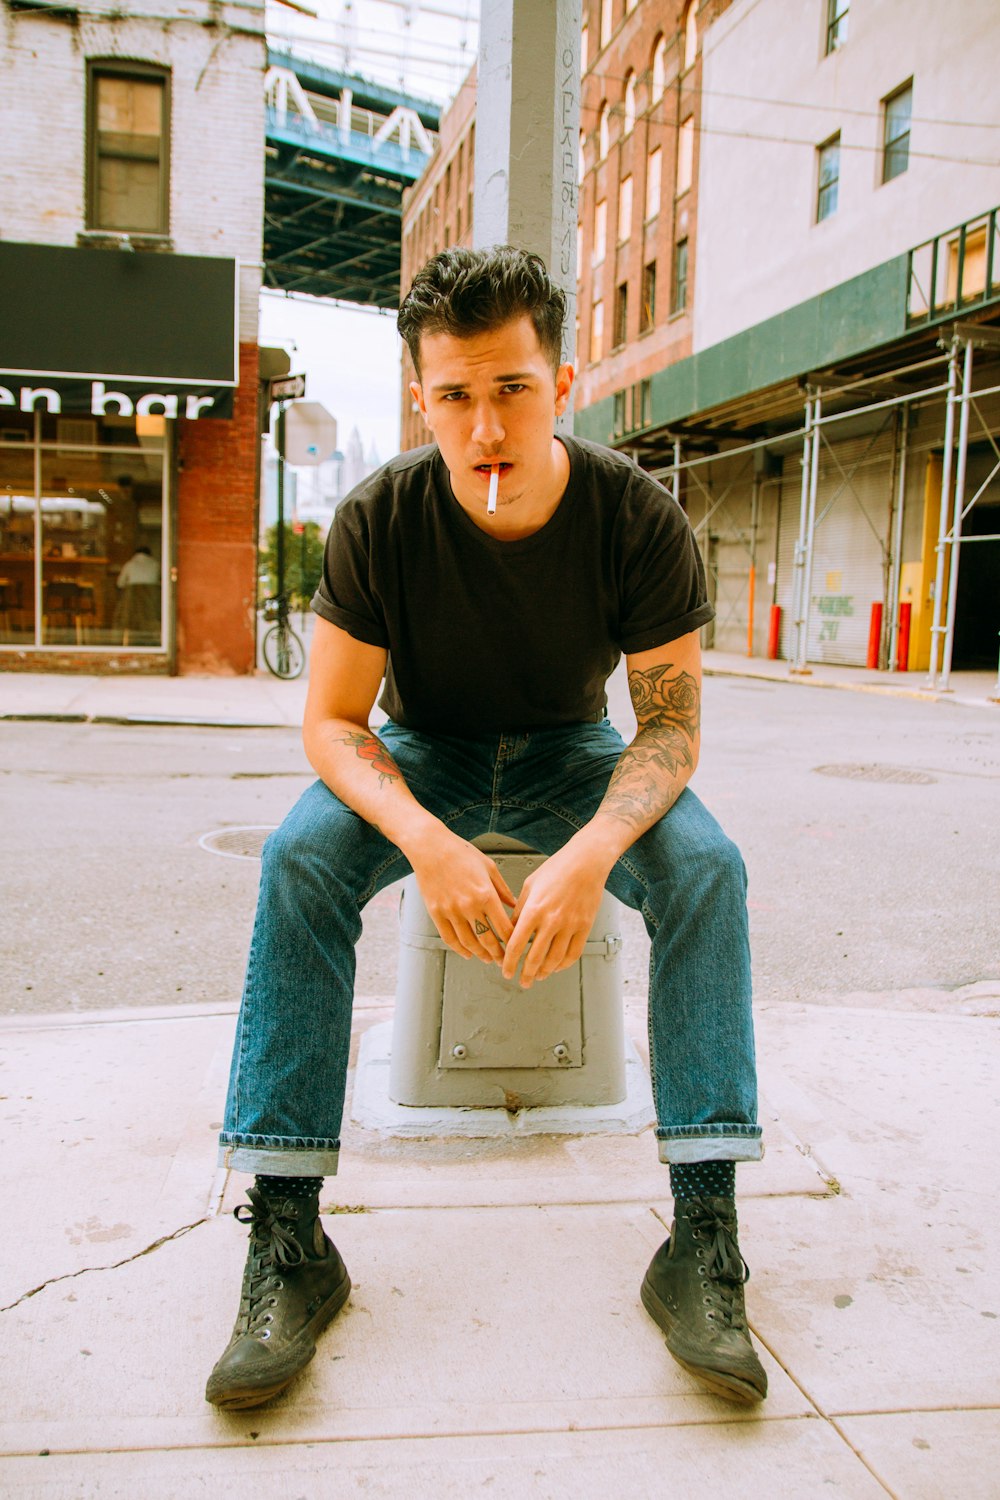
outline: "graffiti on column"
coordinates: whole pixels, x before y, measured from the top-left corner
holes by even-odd
[[[574,138],[576,131],[579,63],[575,48],[568,46],[563,48],[561,56],[560,125],[560,200],[557,236],[560,280],[567,295],[568,314],[564,328],[564,359],[568,359],[572,351],[569,347],[573,335],[576,268],[574,264],[577,223],[577,175],[578,147]]]

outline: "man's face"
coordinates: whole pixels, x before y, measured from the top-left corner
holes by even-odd
[[[465,509],[485,511],[492,464],[500,465],[498,508],[510,514],[521,499],[527,503],[517,509],[528,510],[533,500],[545,498],[552,486],[554,473],[554,420],[566,407],[573,378],[572,366],[562,365],[556,373],[540,345],[531,318],[526,315],[489,331],[462,339],[446,333],[424,334],[420,346],[421,380],[409,387],[437,442],[451,477],[453,492]]]

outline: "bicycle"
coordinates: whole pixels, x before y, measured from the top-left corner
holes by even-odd
[[[277,677],[287,680],[294,680],[302,674],[306,659],[305,646],[289,623],[290,612],[287,598],[279,597],[265,600],[264,613],[265,620],[275,622],[265,634],[262,645],[262,652],[265,664],[270,672]]]

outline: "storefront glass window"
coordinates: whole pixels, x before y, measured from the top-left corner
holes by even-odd
[[[28,647],[164,649],[164,436],[137,438],[133,420],[63,420],[47,417],[39,422],[40,434],[0,425],[0,645]],[[65,434],[73,439],[94,436],[93,445],[49,440]]]

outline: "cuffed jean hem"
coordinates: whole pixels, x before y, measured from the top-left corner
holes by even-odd
[[[656,1132],[659,1160],[667,1164],[686,1164],[704,1161],[756,1161],[762,1159],[764,1153],[761,1128],[755,1125],[715,1124],[701,1127],[657,1127]]]
[[[272,1138],[261,1136],[237,1139],[223,1135],[220,1140],[217,1166],[237,1171],[284,1176],[333,1176],[338,1173],[340,1141],[312,1140],[296,1144],[284,1138]]]

